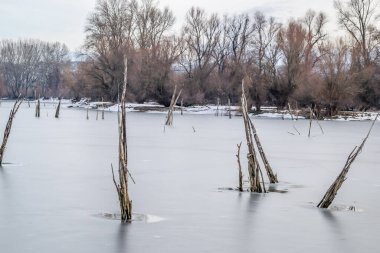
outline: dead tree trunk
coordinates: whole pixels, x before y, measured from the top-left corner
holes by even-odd
[[[228,115],[230,120],[232,118],[231,109],[231,101],[229,97],[228,100]]]
[[[173,124],[173,117],[174,107],[176,104],[182,92],[182,88],[179,92],[177,96],[177,93],[176,95],[177,87],[175,84],[174,90],[171,101],[169,108],[169,109],[166,120],[165,125],[170,126]]]
[[[248,160],[248,168],[250,184],[250,190],[253,192],[257,192],[259,193],[266,192],[263,178],[262,174],[255,150],[254,145],[252,130],[248,113],[248,109],[247,102],[245,94],[244,85],[244,80],[242,83],[242,94],[241,98],[242,108],[242,112],[244,123],[248,152],[247,156]],[[260,178],[261,175],[261,180]]]
[[[240,158],[240,152],[242,143],[241,143],[237,145],[238,149],[237,154],[236,154],[238,166],[239,174],[239,183],[238,190],[241,192],[243,192],[243,176],[241,163]]]
[[[3,158],[7,143],[11,130],[13,122],[13,120],[19,108],[23,101],[19,96],[10,112],[9,117],[4,133],[3,140],[2,144],[0,148],[0,165],[2,164]]]
[[[312,108],[308,108],[310,109],[310,117],[309,126],[308,137],[310,138],[311,133],[311,129],[313,117]]]
[[[255,127],[253,124],[252,120],[249,117],[249,122],[252,129],[252,131],[257,147],[267,173],[270,183],[278,183],[277,175],[273,173],[272,167],[271,167],[264,151],[258,135]]]
[[[183,97],[181,100],[181,115],[183,115]]]
[[[103,100],[103,97],[102,100],[102,120],[104,120],[104,114],[105,108]]]
[[[121,214],[121,222],[130,222],[132,219],[132,202],[129,197],[128,190],[128,175],[129,173],[127,165],[128,161],[127,150],[126,127],[126,112],[125,108],[126,100],[127,73],[127,59],[125,59],[124,64],[125,64],[124,79],[123,89],[121,98],[120,103],[121,109],[118,114],[119,128],[119,168],[118,172],[119,179],[119,183],[116,182],[113,170],[112,168],[113,180],[118,194],[120,206]]]
[[[217,98],[217,107],[216,111],[215,116],[219,116],[219,112],[220,102],[220,98]]]
[[[59,118],[60,109],[61,103],[61,99],[59,99],[59,101],[58,105],[56,109],[55,118]]]
[[[319,124],[319,119],[318,118],[314,112],[313,110],[312,113],[312,114],[318,125],[323,135],[324,133],[324,131],[320,123]]]
[[[311,129],[313,118],[315,119],[323,135],[324,133],[324,131],[320,123],[319,124],[319,120],[318,118],[315,114],[312,108],[310,106],[310,117],[309,130],[308,137],[310,137],[311,131]]]
[[[328,208],[331,204],[336,196],[338,191],[341,187],[344,181],[346,180],[346,176],[352,164],[356,158],[361,152],[369,136],[376,121],[377,121],[378,115],[377,115],[375,119],[372,123],[370,128],[366,136],[363,140],[360,146],[356,146],[353,150],[348,157],[343,169],[334,182],[330,187],[322,199],[317,206],[317,207],[322,208]]]
[[[291,107],[290,103],[288,103],[288,108],[292,121],[294,120],[294,119]]]
[[[39,118],[40,116],[40,99],[38,99],[36,104],[35,117]]]
[[[292,121],[297,120],[298,120],[298,110],[296,111],[297,117],[296,115],[296,119],[294,118],[292,110],[290,103],[288,103],[288,109],[291,116]],[[297,128],[296,127],[294,123],[293,124],[293,128],[295,129],[299,136],[300,135],[301,135]]]

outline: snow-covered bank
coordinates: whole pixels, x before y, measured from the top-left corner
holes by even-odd
[[[196,106],[182,107],[176,105],[174,114],[180,114],[181,112],[184,114],[213,115],[224,116],[228,116],[231,111],[231,116],[239,116],[241,115],[239,106],[233,106],[201,105]],[[258,114],[251,114],[255,118],[277,119],[290,120],[305,119],[305,117],[299,115],[291,114],[286,110],[278,110],[274,107],[261,107],[262,113]],[[146,103],[142,104],[134,103],[127,103],[126,106],[127,112],[135,112],[158,113],[162,114],[167,113],[168,108],[156,103]],[[346,121],[357,121],[374,120],[378,112],[342,112],[342,114],[330,119],[325,120]],[[78,102],[67,107],[85,108],[109,111],[112,112],[117,112],[119,108],[119,104],[114,104],[110,102],[90,102],[88,103]]]
[[[379,112],[342,112],[342,114],[340,115],[338,115],[331,119],[326,119],[326,120],[345,121],[361,121],[374,120]],[[376,120],[380,120],[379,118]]]
[[[59,102],[59,98],[40,98],[40,102],[44,104],[58,104]],[[70,99],[61,99],[61,105],[65,105],[68,106],[73,104],[72,100]],[[4,98],[2,99],[0,99],[0,101],[7,102],[14,102],[15,100]],[[25,99],[25,103],[26,102],[36,103],[38,101],[36,100],[31,100]]]
[[[267,112],[263,111],[263,113],[257,114],[253,116],[256,118],[264,118],[277,119],[292,120],[305,119],[305,117],[301,116],[292,115],[287,112]]]
[[[230,106],[205,105],[203,106],[194,106],[184,107],[176,106],[174,113],[178,114],[182,112],[182,113],[187,114],[197,114],[218,115],[222,116],[224,115],[228,116],[230,111],[233,116],[239,114],[239,106]],[[103,110],[111,112],[116,112],[120,109],[120,105],[108,102],[86,102],[82,101],[71,104],[67,107],[72,108],[79,108],[90,109]],[[134,103],[127,103],[126,108],[127,112],[136,112],[159,113],[167,113],[168,108],[162,105],[155,103],[146,103],[142,104]]]
[[[211,105],[201,105],[184,107],[176,106],[174,114],[181,114],[179,113],[187,114],[208,115],[227,116],[231,113],[232,116],[241,116],[240,110],[240,106],[230,106],[220,105],[221,106]],[[111,112],[117,112],[119,108],[119,105],[111,102],[91,102],[86,97],[77,102],[72,102],[72,100],[66,99],[62,99],[61,102],[62,106],[68,108],[90,109],[97,110],[103,110]],[[290,114],[288,110],[279,110],[275,107],[262,107],[261,109],[262,113],[258,114],[251,114],[254,118],[277,119],[289,120],[304,119],[306,118],[300,115]],[[153,102],[143,103],[144,104],[134,103],[127,103],[126,108],[127,112],[135,112],[158,113],[164,114],[167,113],[168,108],[162,105]],[[343,121],[359,121],[374,120],[378,112],[361,112],[343,111],[338,115],[330,119],[326,119],[324,120]],[[53,98],[45,99],[41,98],[41,103],[50,104],[58,104],[58,98]],[[30,102],[36,102],[35,100]]]

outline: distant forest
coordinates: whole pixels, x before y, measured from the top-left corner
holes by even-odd
[[[174,32],[175,17],[170,8],[162,8],[154,0],[99,0],[89,16],[84,31],[86,36],[80,56],[73,57],[63,43],[50,43],[32,39],[14,40],[1,40],[0,45],[0,92],[3,97],[16,97],[20,93],[29,97],[57,96],[71,98],[89,97],[95,100],[117,100],[118,91],[124,79],[124,58],[128,58],[128,101],[140,103],[150,101],[168,105],[175,85],[183,88],[182,98],[185,105],[216,103],[217,99],[226,104],[229,98],[233,104],[239,104],[242,79],[248,88],[250,101],[258,110],[263,106],[273,105],[283,107],[289,104],[300,107],[317,106],[332,114],[339,110],[380,108],[380,39],[378,3],[374,0],[338,0],[334,2],[341,37],[327,32],[326,27],[328,20],[324,13],[308,10],[303,17],[282,23],[260,12],[221,16],[216,14],[207,13],[202,9],[195,7],[188,10],[182,29]]]

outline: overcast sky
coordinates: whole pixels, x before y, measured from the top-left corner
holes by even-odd
[[[63,42],[72,50],[78,50],[83,43],[84,39],[84,28],[87,16],[94,8],[97,0],[0,0],[0,39],[9,38],[13,39],[24,38],[37,38],[42,40]],[[318,11],[324,11],[328,16],[330,22],[329,27],[337,27],[335,19],[335,13],[333,7],[333,0],[160,0],[160,6],[169,6],[176,16],[177,29],[183,21],[187,10],[192,6],[198,6],[203,8],[208,12],[216,12],[222,14],[237,14],[245,12],[252,12],[260,10],[269,16],[274,16],[282,21],[303,16],[308,9],[312,9]]]

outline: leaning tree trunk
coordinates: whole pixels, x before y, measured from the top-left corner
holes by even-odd
[[[249,119],[249,122],[252,129],[253,134],[257,147],[267,173],[267,175],[270,181],[270,183],[278,183],[277,175],[273,173],[272,167],[271,167],[264,151],[258,135],[256,130],[251,119]]]
[[[59,101],[58,105],[56,109],[55,118],[59,118],[60,109],[61,103],[61,99],[59,99]]]
[[[370,128],[366,136],[359,147],[357,146],[355,147],[348,157],[343,169],[334,182],[330,187],[322,199],[317,206],[317,207],[322,208],[328,208],[331,204],[336,196],[338,191],[341,187],[344,181],[346,180],[346,176],[352,164],[358,155],[359,155],[363,148],[369,136],[376,121],[377,121],[378,115],[377,115]]]
[[[182,92],[182,88],[179,92],[178,95],[176,93],[177,87],[175,84],[174,90],[171,101],[169,108],[169,109],[166,120],[165,125],[171,126],[173,123],[173,117],[174,107],[176,104]]]
[[[308,108],[310,109],[310,114],[309,129],[308,136],[310,139],[311,131],[311,130],[313,118],[315,119],[323,135],[324,133],[324,131],[320,123],[319,124],[319,120],[318,118],[315,114],[312,108],[313,107]]]
[[[132,219],[132,202],[129,197],[128,190],[128,175],[130,175],[127,167],[128,161],[127,150],[126,127],[126,112],[125,108],[126,100],[127,71],[127,59],[125,59],[124,64],[125,64],[124,79],[123,89],[121,98],[120,103],[121,108],[118,113],[119,129],[119,168],[118,173],[119,179],[119,183],[116,182],[113,170],[112,168],[113,179],[118,195],[119,199],[121,214],[121,222],[130,222]]]
[[[244,81],[242,84],[242,94],[241,98],[242,108],[242,112],[245,130],[248,152],[247,156],[248,160],[248,168],[250,184],[250,191],[255,192],[261,193],[266,191],[262,174],[254,146],[254,140],[250,123],[248,112],[247,102],[244,89]]]
[[[23,101],[20,97],[16,100],[16,101],[11,110],[9,117],[4,133],[3,140],[2,144],[0,148],[0,165],[2,164],[3,158],[7,143],[11,130],[13,122],[13,120],[19,108]]]

